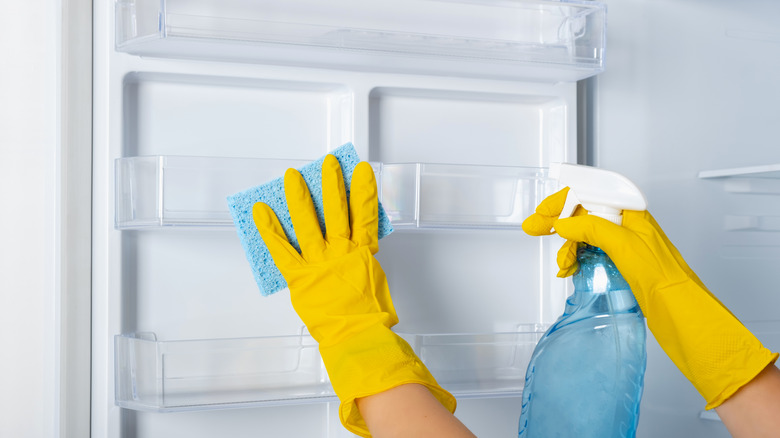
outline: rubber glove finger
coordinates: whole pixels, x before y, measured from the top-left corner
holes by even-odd
[[[580,242],[573,240],[567,240],[558,251],[556,260],[559,268],[558,277],[563,278],[570,276],[576,273],[579,269],[577,255],[581,245]],[[576,216],[586,215],[589,213],[581,206],[577,206],[573,215]]]
[[[592,215],[579,215],[564,219],[560,219],[555,222],[555,229],[562,238],[579,242],[584,242],[589,245],[599,247],[608,253],[612,259],[631,250],[631,245],[639,239],[633,231],[615,224],[603,218]]]
[[[352,240],[360,246],[368,247],[373,255],[378,251],[378,209],[377,188],[374,173],[369,163],[360,161],[353,171],[351,186],[350,205]]]
[[[631,230],[613,223],[605,219],[591,215],[579,215],[559,220],[554,225],[559,235],[571,241],[584,242],[592,246],[598,247],[605,251],[616,264],[623,274],[628,274],[622,271],[621,265],[626,266],[630,260],[641,258],[644,264],[651,263],[652,259],[649,249],[636,233]]]
[[[329,154],[326,156],[322,165],[322,184],[324,213],[327,241],[331,244],[335,244],[348,241],[350,234],[349,214],[346,191],[344,184],[342,171],[338,161],[335,156]]]
[[[572,275],[577,272],[578,268],[577,253],[579,246],[578,242],[571,240],[567,240],[558,251],[557,256],[557,263],[560,271],[557,273],[557,277],[564,278]]]
[[[569,190],[569,186],[565,188],[546,198],[535,208],[535,213],[524,220],[522,227],[527,234],[535,236],[549,235],[555,233],[551,229],[563,209]]]
[[[271,208],[265,203],[259,202],[254,204],[252,213],[254,222],[260,235],[276,265],[283,274],[287,267],[297,266],[304,262],[301,256],[289,242],[283,229],[277,217]]]
[[[646,303],[649,295],[663,279],[660,275],[665,271],[663,263],[648,245],[640,236],[633,231],[622,226],[617,225],[605,219],[591,215],[581,215],[556,221],[555,228],[559,234],[568,239],[584,242],[592,246],[599,247],[607,253],[630,286],[635,297],[643,310],[647,311]]]
[[[304,259],[308,261],[316,261],[321,260],[326,247],[322,232],[309,190],[301,174],[296,170],[291,168],[286,171],[284,178],[285,195],[293,226]]]

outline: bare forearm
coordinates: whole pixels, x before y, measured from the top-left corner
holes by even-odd
[[[425,386],[417,384],[405,384],[377,394],[358,399],[357,404],[358,408],[374,438],[389,438],[402,437],[406,438],[425,437],[471,438],[476,437],[435,398]]]
[[[775,365],[770,365],[716,409],[719,416],[733,437],[738,438],[748,437],[752,438],[771,437],[776,437],[780,428],[780,371]]]

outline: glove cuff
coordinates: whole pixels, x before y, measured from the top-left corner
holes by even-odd
[[[454,413],[456,405],[456,399],[438,384],[427,368],[417,356],[407,342],[383,325],[374,325],[354,336],[335,345],[319,348],[332,385],[340,401],[339,413],[342,424],[351,432],[363,437],[371,437],[364,420],[357,407],[356,399],[376,394],[404,384],[417,383],[426,386],[445,408]]]
[[[751,355],[749,359],[741,369],[736,378],[727,385],[720,393],[709,399],[705,409],[708,410],[718,407],[732,396],[740,389],[751,381],[768,366],[775,363],[777,361],[779,354],[773,352],[762,346],[760,350]]]
[[[720,405],[759,374],[763,369],[777,360],[778,354],[767,349],[721,302],[699,283],[691,280],[653,290],[653,296],[640,305],[647,319],[649,328],[662,348],[707,402],[706,409],[712,409]]]

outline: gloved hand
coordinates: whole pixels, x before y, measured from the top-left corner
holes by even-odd
[[[253,211],[254,221],[277,266],[287,282],[294,308],[316,340],[333,387],[340,400],[340,418],[344,426],[353,433],[366,437],[370,435],[354,399],[375,394],[406,383],[424,384],[449,411],[454,413],[456,402],[453,396],[441,388],[407,343],[389,329],[398,322],[384,272],[374,256],[378,249],[378,211],[377,190],[373,171],[368,163],[360,162],[353,172],[349,205],[339,164],[334,155],[327,155],[322,166],[322,188],[326,233],[324,237],[306,184],[299,172],[289,168],[284,177],[285,195],[296,235],[301,246],[301,254],[290,245],[277,218],[269,206],[263,203],[254,204]]]
[[[708,289],[688,266],[648,211],[624,211],[622,227],[596,216],[577,214],[570,218],[558,219],[568,193],[566,188],[546,198],[537,208],[536,212],[524,221],[523,230],[532,235],[552,234],[551,227],[567,241],[558,253],[559,276],[564,277],[573,274],[577,270],[576,251],[578,241],[599,247],[608,254],[629,284],[648,322],[648,326],[665,352],[707,401],[706,410],[717,407],[779,357],[766,349]]]

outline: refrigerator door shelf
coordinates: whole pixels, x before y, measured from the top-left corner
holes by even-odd
[[[390,164],[374,163],[382,204],[396,229],[519,229],[524,218],[531,214],[542,198],[556,190],[556,183],[548,178],[546,168],[414,163]],[[143,156],[117,159],[115,165],[116,184],[115,225],[119,230],[176,227],[200,227],[233,229],[233,223],[227,207],[226,196],[280,177],[288,167],[302,167],[307,161],[265,159],[174,156]]]
[[[115,336],[115,400],[117,405],[136,410],[161,412],[299,403],[326,401],[333,401],[335,397],[320,359],[316,343],[309,336],[292,336],[234,339],[171,341],[157,341],[153,334],[141,333]]]
[[[754,194],[772,194],[776,195],[780,194],[780,163],[776,164],[772,164],[744,167],[703,171],[699,172],[699,179],[719,181],[723,182],[724,191],[731,193]]]
[[[750,178],[773,179],[777,180],[780,179],[780,163],[774,163],[776,164],[771,164],[725,169],[703,171],[699,172],[699,178],[703,179],[722,178]]]
[[[324,2],[317,0],[260,1],[224,0],[117,0],[115,11],[116,50],[132,54],[156,57],[189,58],[377,71],[533,79],[572,82],[603,71],[606,28],[606,5],[596,2],[572,0],[549,1],[533,0],[467,2],[459,0],[398,0],[391,2],[367,2],[360,0],[343,0]]]
[[[474,398],[520,397],[524,386],[526,369],[534,348],[548,326],[541,324],[520,324],[517,331],[511,332],[472,334],[427,334],[421,335],[401,334],[410,344],[440,384],[459,399]]]
[[[723,246],[725,254],[732,258],[752,259],[773,259],[778,257],[780,244],[780,205],[772,199],[780,194],[780,163],[753,166],[702,171],[698,175],[700,179],[717,183],[728,196],[721,206],[722,210],[721,236],[719,240]]]
[[[246,159],[211,157],[172,156],[143,156],[116,159],[115,164],[116,194],[115,213],[115,228],[120,229],[140,229],[164,227],[214,227],[233,228],[233,222],[228,209],[227,196],[276,178],[284,174],[286,168],[300,168],[308,161],[269,159]]]
[[[118,406],[135,410],[158,412],[223,409],[276,405],[328,402],[337,400],[318,352],[316,343],[309,335],[230,339],[158,341],[152,333],[135,333],[115,336],[115,402]],[[521,395],[526,367],[536,343],[544,331],[537,325],[521,325],[518,332],[471,334],[403,334],[442,386],[459,398],[516,397]]]

